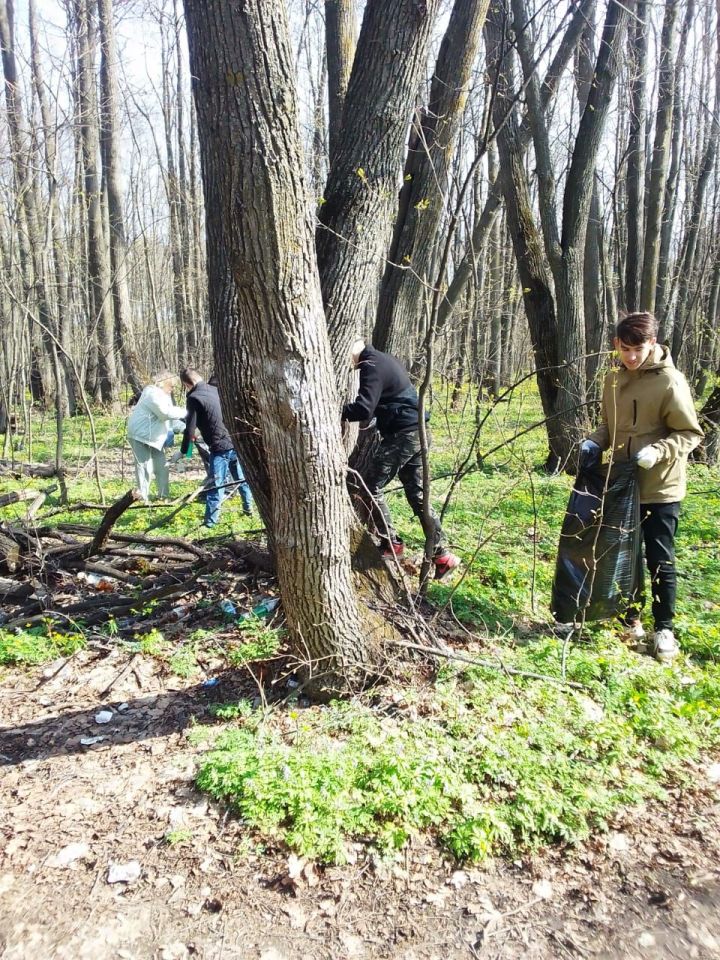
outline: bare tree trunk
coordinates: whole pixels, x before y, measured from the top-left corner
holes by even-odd
[[[594,166],[617,72],[618,58],[628,17],[628,8],[616,0],[609,2],[592,83],[573,144],[569,170],[565,181],[561,222],[558,216],[555,173],[550,151],[550,141],[537,77],[527,15],[524,0],[512,0],[515,34],[525,79],[529,121],[533,138],[538,181],[540,217],[545,251],[553,274],[556,321],[556,354],[561,360],[555,375],[557,391],[555,417],[561,432],[561,443],[553,452],[561,463],[567,463],[585,425],[585,346],[583,283],[584,250],[594,182]],[[493,20],[491,41],[497,51],[503,42],[504,17],[502,9],[493,9],[487,21]],[[508,192],[527,192],[517,177],[505,178],[506,202],[509,206]],[[529,233],[524,244],[515,248],[520,270],[521,247],[535,241]],[[506,55],[500,72],[510,75],[511,68]],[[544,297],[547,285],[543,277],[535,276]],[[524,303],[534,313],[536,308],[531,302],[531,286]],[[527,230],[527,216],[517,224]]]
[[[48,223],[51,242],[51,258],[55,281],[55,301],[57,305],[57,318],[55,332],[61,344],[68,345],[72,342],[68,278],[65,260],[65,244],[58,209],[57,150],[57,132],[53,123],[41,66],[37,29],[36,0],[29,0],[28,9],[33,81],[41,113],[48,185]],[[62,393],[63,412],[74,416],[77,409],[76,388],[71,367],[65,354],[59,360],[64,374],[59,387]]]
[[[95,73],[96,29],[94,17],[87,0],[74,0],[75,19],[78,35],[78,90],[84,172],[84,187],[87,221],[88,268],[92,294],[90,301],[98,333],[98,375],[101,399],[112,406],[118,402],[118,387],[115,354],[113,308],[109,260],[103,225],[101,186],[98,168],[99,154],[99,117]]]
[[[326,46],[328,81],[329,151],[330,166],[334,163],[341,138],[341,133],[343,110],[353,64],[357,39],[357,26],[353,0],[325,0],[325,14]]]
[[[125,377],[135,392],[140,392],[147,380],[148,371],[143,366],[135,348],[136,340],[132,325],[130,302],[127,279],[128,257],[122,189],[120,178],[120,152],[117,85],[117,56],[114,29],[112,0],[97,0],[98,21],[101,44],[102,136],[102,155],[106,181],[109,223],[109,246],[115,322]]]
[[[346,389],[350,348],[354,339],[364,331],[366,305],[386,250],[407,130],[419,84],[425,65],[430,32],[440,0],[427,0],[421,4],[409,4],[404,0],[368,0],[345,102],[340,140],[325,192],[316,244],[328,329],[341,393]]]
[[[240,417],[248,405],[243,393],[259,408],[266,481],[261,507],[271,527],[283,603],[296,653],[308,660],[308,671],[330,690],[364,681],[376,638],[362,625],[352,578],[350,556],[352,513],[346,486],[334,372],[324,318],[293,83],[293,71],[284,4],[281,0],[185,0],[207,213],[208,256],[212,265],[211,308],[216,355],[233,381],[221,385]],[[232,330],[224,325],[230,315]]]
[[[699,234],[704,217],[703,212],[705,195],[717,162],[717,156],[720,145],[720,121],[718,114],[720,107],[720,28],[716,40],[714,108],[711,112],[711,116],[707,138],[693,194],[687,233],[685,240],[682,259],[680,264],[678,293],[674,317],[674,323],[671,327],[666,318],[665,329],[668,338],[672,328],[672,350],[673,358],[678,361],[688,329],[691,284],[694,279],[694,267]],[[720,0],[716,0],[719,16],[720,14]]]
[[[663,199],[663,210],[661,222],[654,312],[660,327],[659,338],[662,343],[667,339],[666,322],[666,312],[670,304],[669,292],[672,288],[672,278],[670,273],[671,245],[675,222],[675,212],[677,204],[677,192],[683,137],[682,123],[684,108],[679,92],[681,75],[684,63],[688,40],[693,23],[695,11],[695,0],[688,0],[685,16],[680,34],[680,40],[673,73],[673,100],[670,163]]]
[[[414,342],[413,327],[422,310],[422,303],[435,281],[431,267],[440,222],[446,207],[452,158],[467,97],[467,90],[479,46],[489,0],[455,0],[437,59],[427,106],[421,113],[411,136],[399,201],[399,209],[381,286],[373,341],[379,349],[386,349],[408,361],[412,358]]]
[[[666,0],[660,44],[660,55],[658,85],[658,100],[655,121],[655,132],[646,207],[647,206],[640,299],[640,308],[650,312],[654,312],[660,250],[661,224],[671,145],[675,75],[673,57],[675,30],[679,0]]]
[[[630,94],[631,100],[627,166],[627,245],[625,279],[625,306],[631,313],[638,309],[642,269],[645,163],[646,80],[649,25],[647,21],[650,12],[648,0],[637,0],[629,44],[631,77],[630,82]]]

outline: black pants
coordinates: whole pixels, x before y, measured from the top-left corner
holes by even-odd
[[[423,475],[421,445],[418,429],[384,436],[370,467],[366,471],[363,479],[367,489],[363,498],[368,516],[382,542],[392,540],[399,542],[382,490],[397,475],[403,486],[406,498],[416,516],[423,522]],[[426,537],[430,537],[434,554],[443,553],[443,534],[438,517],[431,508],[429,529],[424,530]],[[367,492],[372,499],[367,502]]]
[[[640,505],[641,525],[645,550],[645,557],[651,578],[652,611],[655,630],[672,629],[675,611],[677,580],[674,539],[677,530],[680,511],[680,502]],[[644,597],[640,595],[634,598],[632,606],[628,613],[628,619],[636,619],[644,602]]]

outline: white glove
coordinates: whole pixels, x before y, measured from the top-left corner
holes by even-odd
[[[635,460],[639,467],[647,470],[652,468],[659,460],[660,454],[656,447],[652,445],[648,445],[641,449],[635,456]]]

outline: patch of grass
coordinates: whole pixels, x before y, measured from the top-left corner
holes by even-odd
[[[80,633],[58,633],[48,625],[15,632],[0,629],[0,665],[38,665],[59,657],[68,656],[77,650],[86,648],[86,638]]]
[[[365,840],[386,853],[402,847],[413,833],[430,830],[460,860],[480,860],[493,853],[510,853],[555,841],[577,843],[602,826],[621,807],[663,794],[664,783],[685,776],[686,764],[708,746],[720,743],[720,669],[710,676],[688,665],[680,675],[624,649],[608,631],[597,642],[572,649],[569,659],[569,677],[587,684],[583,691],[545,682],[515,678],[487,669],[444,669],[434,691],[426,695],[416,717],[380,716],[369,706],[357,702],[316,710],[287,713],[273,720],[244,719],[221,734],[203,762],[198,779],[200,787],[234,805],[240,816],[264,838],[283,842],[302,855],[342,863],[351,841]],[[549,639],[532,649],[503,653],[512,667],[558,676],[561,645]],[[230,709],[223,715],[228,718],[240,712]]]
[[[185,828],[176,828],[165,832],[164,839],[168,846],[178,846],[188,842],[192,839],[193,835],[192,830]]]
[[[283,630],[269,626],[263,618],[251,615],[238,623],[238,629],[242,637],[242,642],[238,645],[229,646],[226,653],[229,662],[236,667],[248,663],[270,659],[276,655],[280,648],[283,637]]]

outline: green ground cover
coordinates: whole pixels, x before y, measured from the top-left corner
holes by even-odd
[[[421,678],[412,665],[394,669],[387,682],[348,703],[304,707],[301,700],[259,709],[244,701],[218,708],[216,725],[196,729],[193,737],[206,744],[198,780],[200,787],[231,803],[258,842],[285,844],[301,854],[341,862],[361,840],[392,856],[416,832],[429,833],[458,858],[472,860],[556,841],[577,842],[608,823],[614,812],[680,784],[693,785],[698,758],[720,742],[720,471],[693,464],[678,537],[679,596],[677,626],[683,653],[670,669],[626,648],[613,624],[588,624],[582,642],[567,645],[553,633],[548,605],[558,534],[572,479],[548,476],[537,469],[545,454],[541,428],[505,445],[462,481],[448,506],[444,522],[451,543],[467,564],[463,581],[431,585],[430,600],[447,604],[466,629],[469,652],[495,668],[444,663],[432,681]],[[474,407],[469,398],[458,412],[443,413],[445,393],[439,388],[433,418],[433,500],[440,507],[457,464],[465,458],[475,423]],[[491,414],[479,438],[479,451],[489,451],[540,418],[536,393],[529,387]],[[422,552],[422,534],[400,493],[392,493],[390,507],[410,551]],[[202,508],[195,504],[159,532],[201,537]],[[251,659],[274,654],[282,639],[258,624]],[[225,505],[221,532],[242,533],[248,526],[237,501]],[[201,635],[189,642],[174,668],[191,676]],[[131,510],[118,527],[144,530],[153,511]],[[97,499],[82,468],[71,489],[74,499]],[[108,501],[125,490],[129,482],[114,478],[105,484]],[[73,521],[97,522],[97,512],[62,514]],[[227,648],[227,663],[240,666],[244,653]],[[173,495],[193,487],[186,480],[173,480]],[[541,676],[537,679],[503,670],[501,666]],[[103,435],[114,436],[111,422]]]

